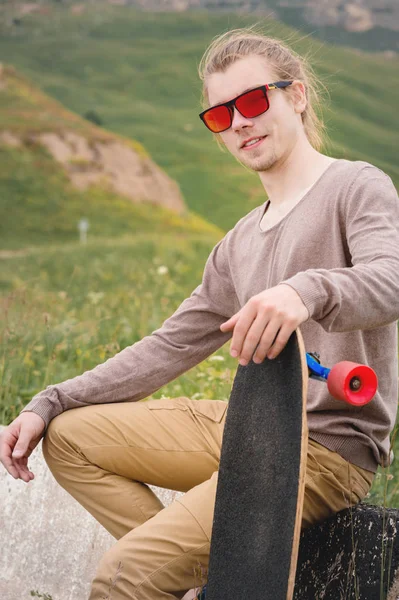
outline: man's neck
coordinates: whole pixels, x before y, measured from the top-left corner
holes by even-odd
[[[259,172],[259,176],[272,205],[277,207],[286,203],[291,203],[294,199],[299,197],[304,190],[312,186],[318,179],[326,169],[335,159],[319,153],[310,146],[304,149],[296,148],[289,157],[278,162],[270,169],[266,171]]]

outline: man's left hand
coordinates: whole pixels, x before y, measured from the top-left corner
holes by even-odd
[[[280,284],[251,297],[242,308],[227,321],[221,324],[220,329],[224,332],[234,329],[230,350],[232,357],[240,356],[240,365],[246,365],[253,358],[254,363],[261,363],[266,356],[270,359],[277,357],[285,346],[294,330],[309,318],[309,313],[296,291],[287,284]]]

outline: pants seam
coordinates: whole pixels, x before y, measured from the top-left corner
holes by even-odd
[[[133,596],[132,600],[139,600],[137,597],[137,593],[144,583],[150,580],[155,577],[158,572],[174,563],[182,558],[182,556],[187,555],[202,549],[210,544],[208,541],[207,543],[193,549],[191,549],[184,553],[184,554],[174,558],[165,564],[160,567],[155,571],[149,575],[141,582],[137,586]]]
[[[195,453],[204,453],[214,455],[210,451],[206,450],[196,450],[174,449],[174,450],[159,448],[148,447],[144,447],[132,445],[122,445],[118,444],[106,445],[97,444],[95,445],[80,447],[80,450],[83,451],[88,449],[99,448],[116,448],[127,449],[129,448],[145,450],[151,450],[159,452],[174,452]]]
[[[176,502],[177,502],[186,509],[187,513],[188,511],[189,513],[196,522],[203,532],[205,536],[208,540],[208,543],[210,543],[210,539],[209,539],[207,534],[201,524],[196,517],[185,504],[183,504],[177,497]]]

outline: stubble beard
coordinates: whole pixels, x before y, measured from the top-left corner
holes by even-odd
[[[259,156],[247,157],[240,157],[240,162],[245,166],[253,171],[258,172],[266,171],[272,168],[275,164],[277,160],[274,150],[270,150],[272,151],[266,156],[263,155],[262,151],[259,152]]]

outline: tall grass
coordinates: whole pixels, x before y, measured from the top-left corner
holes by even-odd
[[[160,327],[200,282],[206,258],[215,242],[201,236],[189,238],[144,234],[133,238],[89,240],[87,244],[71,243],[32,249],[30,253],[1,259],[0,340],[0,422],[6,424],[16,417],[33,395],[52,383],[63,381],[90,369]],[[230,356],[228,342],[206,360],[154,393],[153,398],[187,396],[198,399],[229,399],[238,361]],[[379,468],[366,502],[394,507],[399,505],[399,482],[397,462],[385,469]],[[394,453],[399,457],[399,442],[394,434],[392,440]]]
[[[0,423],[9,423],[33,395],[51,383],[62,381],[94,367],[119,351],[148,335],[162,324],[201,281],[204,264],[213,244],[201,237],[191,239],[143,234],[133,239],[89,241],[83,249],[78,243],[53,246],[23,256],[17,255],[1,260],[2,288],[0,311]],[[157,392],[153,397],[185,395],[196,398],[228,398],[236,362],[225,349]]]

